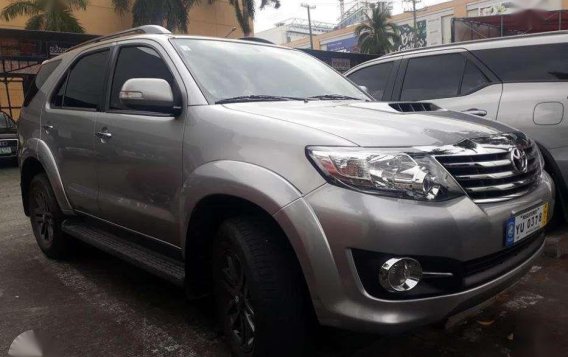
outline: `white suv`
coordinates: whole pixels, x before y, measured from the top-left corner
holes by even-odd
[[[520,36],[458,43],[395,53],[365,63],[347,72],[346,76],[360,86],[365,86],[375,99],[381,101],[427,101],[448,109],[466,112],[510,125],[528,134],[537,141],[545,160],[545,168],[556,182],[559,214],[563,207],[564,218],[568,220],[568,117],[568,83],[568,32],[562,31],[552,33]]]

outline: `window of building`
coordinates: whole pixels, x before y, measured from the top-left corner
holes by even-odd
[[[469,94],[482,87],[486,85],[489,81],[488,79],[475,64],[470,61],[467,61],[464,72],[460,92],[461,95]]]
[[[429,99],[453,97],[458,95],[466,60],[461,54],[448,54],[446,55],[438,55],[419,58],[413,58],[409,60],[403,84],[401,96],[401,100],[425,100]]]
[[[474,54],[480,59],[505,82],[538,81],[564,81],[568,80],[568,61],[565,60],[568,56],[568,44],[555,44],[540,45],[506,48],[499,48],[475,51]]]
[[[134,78],[150,78],[165,79],[174,89],[174,80],[172,75],[164,61],[156,51],[148,47],[123,47],[120,51],[117,61],[114,74],[111,93],[110,108],[120,110],[129,109],[120,102],[119,95],[121,88],[127,80]]]
[[[366,87],[370,95],[377,100],[382,100],[389,79],[393,68],[394,62],[388,62],[366,67],[353,73],[348,78],[358,85]]]
[[[89,109],[94,110],[101,102],[104,89],[106,67],[108,63],[109,50],[98,52],[84,56],[76,63],[73,66],[68,73],[65,81],[61,84],[52,100],[52,105],[57,107],[59,106],[69,108]]]

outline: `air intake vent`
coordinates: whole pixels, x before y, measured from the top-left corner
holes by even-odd
[[[402,102],[400,103],[390,103],[389,106],[394,109],[400,112],[423,112],[436,111],[440,109],[439,107],[432,103],[414,102]]]

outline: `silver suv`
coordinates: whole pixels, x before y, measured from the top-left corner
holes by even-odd
[[[74,49],[43,64],[19,123],[22,200],[40,248],[48,257],[59,258],[72,253],[74,240],[82,240],[186,288],[191,297],[213,293],[221,327],[234,354],[241,356],[295,356],[307,351],[312,316],[323,325],[380,332],[400,331],[446,319],[477,307],[520,279],[543,249],[545,226],[554,203],[554,188],[536,144],[522,133],[507,126],[425,103],[378,103],[331,68],[301,52],[272,45],[242,41],[172,35],[162,28],[150,26],[100,39]]]
[[[557,188],[557,216],[568,221],[568,95],[568,63],[566,59],[568,52],[568,30],[550,33],[526,35],[450,44],[394,53],[355,67],[346,74],[355,83],[366,87],[375,99],[381,101],[427,101],[451,110],[461,111],[504,123],[522,131],[536,140],[545,160],[545,170],[552,176]]]

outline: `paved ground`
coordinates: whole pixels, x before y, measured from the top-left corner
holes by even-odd
[[[59,357],[78,356],[229,356],[222,339],[215,329],[208,302],[190,303],[185,300],[182,291],[121,261],[92,249],[83,248],[73,260],[65,262],[51,261],[44,257],[36,246],[28,221],[21,208],[17,168],[0,166],[0,356],[5,356],[14,338],[26,330],[33,330],[48,339],[59,351]],[[317,340],[317,356],[328,356],[564,356],[568,355],[568,255],[559,258],[541,257],[530,274],[504,297],[493,311],[494,322],[487,326],[471,321],[448,330],[433,327],[402,336],[384,337],[358,334],[323,328]],[[561,247],[568,253],[568,228],[563,228],[553,234],[560,238]]]

